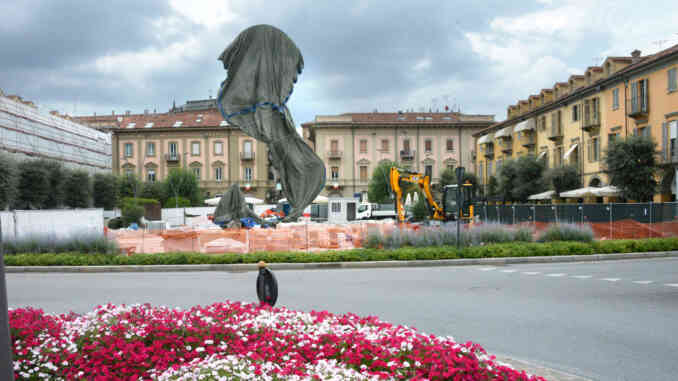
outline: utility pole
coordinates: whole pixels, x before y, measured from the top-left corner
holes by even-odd
[[[2,220],[0,217],[0,378],[4,380],[14,381],[14,377],[12,355],[12,350],[9,326],[8,308],[5,273],[4,258],[4,247],[2,239]]]

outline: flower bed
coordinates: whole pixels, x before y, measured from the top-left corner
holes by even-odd
[[[253,379],[274,380],[375,380],[379,379],[454,380],[544,380],[498,363],[477,344],[455,342],[452,338],[426,335],[408,327],[391,325],[372,317],[363,318],[352,314],[336,315],[325,312],[303,313],[282,308],[227,302],[183,310],[143,305],[125,306],[105,305],[87,314],[52,315],[31,308],[10,310],[10,322],[17,380],[64,380],[79,379],[102,380],[249,380]]]

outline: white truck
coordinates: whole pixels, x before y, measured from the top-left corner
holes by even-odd
[[[358,208],[358,212],[356,218],[360,220],[379,219],[392,218],[396,218],[397,214],[393,203],[384,204],[366,203],[361,203]]]

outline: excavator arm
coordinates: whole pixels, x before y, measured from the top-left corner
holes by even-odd
[[[436,202],[433,198],[431,191],[430,180],[430,176],[418,173],[402,170],[396,167],[391,167],[389,179],[389,183],[395,197],[395,206],[397,214],[397,222],[405,222],[405,211],[402,198],[403,194],[403,184],[417,184],[423,192],[426,200],[431,218],[437,220],[445,220],[444,211]]]

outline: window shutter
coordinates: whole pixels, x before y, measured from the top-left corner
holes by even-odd
[[[665,122],[663,123],[662,124],[662,156],[664,157],[664,161],[668,162],[669,160],[669,148],[668,150],[669,142],[669,125]]]
[[[637,81],[632,83],[631,90],[631,112],[637,112],[638,110],[638,83]]]
[[[642,106],[641,110],[645,112],[647,112],[648,108],[648,79],[643,80],[643,94],[641,102]]]

